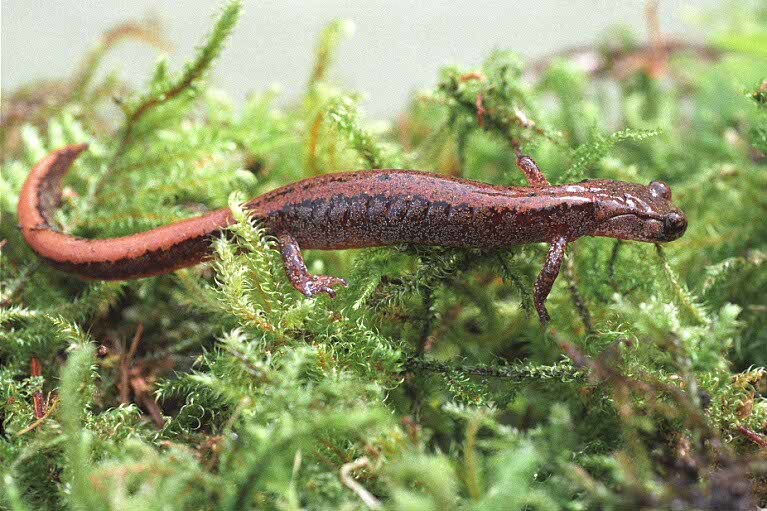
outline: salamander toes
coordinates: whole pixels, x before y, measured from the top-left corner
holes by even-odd
[[[550,320],[551,319],[546,307],[543,303],[535,303],[535,307],[539,317],[540,322],[543,327],[546,327]]]
[[[336,292],[332,287],[339,286],[348,287],[348,283],[344,279],[330,276],[314,276],[312,279],[306,282],[301,290],[304,295],[308,297],[312,297],[323,293],[328,295],[332,299],[336,297]]]

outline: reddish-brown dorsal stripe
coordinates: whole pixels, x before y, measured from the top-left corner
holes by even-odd
[[[56,231],[53,227],[54,214],[61,202],[61,182],[74,161],[88,146],[83,144],[65,147],[48,155],[33,168],[20,193],[18,208],[18,218],[22,233],[29,246],[43,259],[54,267],[86,277],[107,280],[144,277],[165,273],[200,262],[209,252],[209,236],[227,226],[232,219],[228,209],[217,210],[206,215],[130,236],[99,240],[82,239]]]

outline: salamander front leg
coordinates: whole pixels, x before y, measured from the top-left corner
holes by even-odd
[[[532,158],[519,152],[517,159],[517,166],[524,174],[528,182],[531,187],[538,187],[549,186],[549,182]]]
[[[348,288],[347,282],[343,279],[330,276],[314,276],[309,273],[304,262],[298,243],[293,237],[287,234],[281,234],[277,238],[287,275],[293,287],[305,296],[310,298],[319,294],[324,293],[328,294],[331,298],[335,298],[336,294],[332,287],[340,285]]]
[[[561,264],[564,258],[567,242],[566,238],[560,237],[552,242],[544,265],[534,285],[534,304],[542,325],[546,326],[550,318],[545,306],[545,302],[559,273]]]

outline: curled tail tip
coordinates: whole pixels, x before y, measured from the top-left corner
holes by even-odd
[[[66,174],[73,163],[79,156],[79,155],[89,148],[89,144],[85,143],[64,146],[53,151],[37,164],[35,168],[43,169],[46,174],[59,175]],[[33,173],[36,171],[33,168]]]
[[[73,156],[77,156],[83,152],[88,149],[89,145],[88,143],[82,143],[78,144],[72,144],[59,149],[55,152],[62,153],[67,153]]]
[[[74,160],[83,152],[88,149],[89,145],[88,143],[80,143],[78,144],[72,144],[61,147],[50,152],[43,161],[50,160],[59,160],[63,158]]]
[[[34,167],[37,168],[47,168],[58,165],[68,165],[78,158],[81,153],[88,149],[89,144],[85,143],[79,144],[72,144],[61,147],[50,152]]]

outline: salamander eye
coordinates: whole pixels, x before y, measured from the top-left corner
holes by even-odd
[[[670,187],[666,183],[659,181],[652,181],[649,185],[650,194],[654,197],[659,197],[664,199],[670,201],[672,197],[672,193]]]

